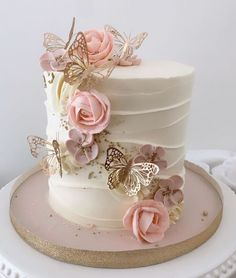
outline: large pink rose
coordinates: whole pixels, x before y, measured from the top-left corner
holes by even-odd
[[[87,44],[90,63],[96,66],[100,66],[107,62],[108,59],[112,56],[113,46],[113,37],[111,33],[110,32],[102,31],[101,32],[94,30],[91,30],[84,32]]]
[[[132,231],[135,236],[139,242],[143,242],[154,243],[162,240],[166,231],[169,227],[170,223],[169,222],[169,217],[167,208],[163,204],[163,203],[152,200],[144,200],[133,204],[127,211],[123,218],[123,223],[124,227]]]
[[[99,133],[105,129],[108,125],[110,120],[110,102],[108,98],[104,95],[100,93],[95,90],[87,91],[81,91],[77,90],[75,94],[70,101],[68,105],[68,115],[70,123],[82,133],[89,133],[94,134]]]

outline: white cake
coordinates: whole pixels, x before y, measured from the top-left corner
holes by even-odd
[[[140,65],[127,67],[116,67],[109,78],[97,86],[96,90],[107,96],[111,103],[111,120],[103,135],[95,138],[99,143],[99,155],[95,160],[83,167],[74,168],[69,158],[64,162],[63,179],[58,173],[49,177],[49,198],[52,208],[59,214],[70,221],[83,225],[94,225],[99,229],[123,229],[122,219],[128,208],[142,197],[142,193],[131,197],[121,193],[117,190],[110,190],[107,184],[108,174],[104,167],[107,148],[112,145],[130,155],[135,154],[142,145],[149,144],[163,147],[166,152],[165,158],[168,164],[168,168],[160,170],[158,178],[167,178],[173,175],[179,175],[184,178],[185,137],[186,126],[189,113],[194,69],[189,66],[170,61],[161,61],[151,62],[143,61]],[[76,85],[72,86],[64,81],[64,76],[62,72],[44,72],[47,97],[46,106],[48,118],[47,133],[49,142],[57,137],[62,146],[68,138],[68,125],[66,113],[66,102],[76,89]]]

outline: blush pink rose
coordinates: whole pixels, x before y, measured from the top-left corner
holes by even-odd
[[[108,125],[110,120],[110,102],[108,98],[104,95],[100,93],[95,90],[87,91],[81,91],[77,90],[75,94],[70,101],[68,105],[68,115],[70,123],[82,133],[89,133],[94,134],[99,133],[105,129]]]
[[[160,202],[155,201],[150,199],[151,200],[145,200],[135,203],[128,209],[123,218],[123,224],[125,228],[132,231],[135,236],[139,242],[143,242],[154,243],[162,240],[166,231],[169,227],[170,223],[169,220],[169,216],[167,208]]]
[[[113,48],[113,37],[111,33],[106,31],[89,30],[89,31],[84,32],[85,37],[87,44],[90,63],[96,66],[100,66],[107,62],[108,59],[112,56]]]
[[[70,61],[65,49],[59,49],[53,52],[45,52],[40,58],[40,65],[44,71],[63,71],[65,68],[67,63]]]

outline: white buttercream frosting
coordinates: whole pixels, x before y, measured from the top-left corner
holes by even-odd
[[[109,189],[107,185],[108,174],[103,167],[105,160],[105,153],[110,142],[117,143],[129,154],[135,154],[141,145],[149,143],[153,145],[165,147],[166,153],[165,159],[168,163],[168,167],[160,172],[160,177],[168,177],[175,174],[184,175],[185,138],[186,124],[189,113],[194,69],[192,67],[169,61],[158,61],[156,62],[143,62],[140,66],[117,67],[106,81],[98,85],[96,89],[102,93],[107,95],[111,102],[112,115],[105,141],[101,141],[99,145],[100,149],[99,155],[95,162],[80,168],[76,174],[64,173],[62,180],[58,175],[51,176],[49,180],[51,206],[64,217],[73,222],[86,225],[95,225],[99,228],[110,229],[122,228],[122,219],[125,212],[132,203],[137,201],[137,197],[131,198],[127,196],[117,194]],[[54,73],[54,79],[52,83],[47,83],[47,99],[46,104],[48,119],[47,134],[49,139],[53,139],[59,132],[59,140],[64,141],[68,138],[68,131],[61,124],[65,119],[64,115],[66,99],[71,96],[75,88],[65,83],[62,73]],[[47,81],[49,74],[44,74]]]

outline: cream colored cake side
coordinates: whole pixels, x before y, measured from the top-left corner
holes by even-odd
[[[154,63],[144,63],[137,67],[124,67],[116,69],[109,78],[95,89],[107,95],[111,102],[112,115],[110,123],[104,134],[98,139],[100,151],[98,158],[94,161],[82,168],[75,174],[64,173],[63,178],[58,175],[51,176],[49,180],[51,206],[64,217],[73,222],[86,225],[95,225],[99,228],[122,229],[122,218],[125,212],[132,203],[138,200],[138,195],[132,198],[109,189],[107,185],[108,174],[104,167],[107,149],[111,144],[121,150],[126,154],[135,155],[142,144],[150,144],[164,147],[166,151],[167,168],[160,171],[159,176],[165,178],[175,174],[184,177],[185,135],[187,119],[189,114],[193,76],[193,68],[172,62],[161,61]],[[54,139],[58,132],[60,142],[64,142],[68,137],[67,124],[63,115],[67,98],[73,93],[74,88],[64,82],[62,73],[45,73],[47,98],[46,105],[48,116],[47,134],[49,139]]]

